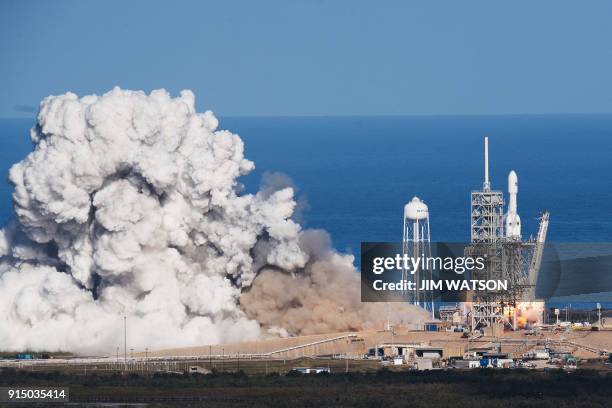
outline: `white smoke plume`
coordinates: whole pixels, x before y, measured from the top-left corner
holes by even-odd
[[[242,139],[226,130],[218,130],[218,121],[211,112],[196,113],[193,93],[185,90],[175,99],[162,89],[148,94],[115,88],[103,96],[78,97],[73,93],[45,98],[41,103],[36,126],[30,131],[35,150],[11,168],[9,178],[13,186],[15,218],[0,233],[0,350],[65,350],[96,353],[112,351],[123,343],[123,315],[128,317],[128,346],[135,350],[196,345],[254,339],[274,333],[310,333],[358,328],[382,316],[359,304],[358,279],[350,257],[332,252],[317,233],[304,232],[292,217],[296,205],[291,187],[273,188],[270,183],[257,194],[242,194],[238,179],[255,168],[244,156]],[[417,310],[405,309],[404,319],[418,319],[423,315]]]

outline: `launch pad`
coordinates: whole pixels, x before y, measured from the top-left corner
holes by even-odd
[[[472,330],[499,325],[504,325],[516,331],[518,315],[521,306],[534,300],[535,288],[541,264],[542,253],[546,237],[549,218],[548,212],[542,212],[537,238],[522,240],[521,223],[517,209],[518,177],[515,171],[511,170],[508,176],[509,203],[505,214],[503,192],[492,190],[489,175],[489,162],[488,137],[484,138],[484,180],[482,190],[471,192],[470,232],[471,242],[465,251],[467,256],[484,256],[487,260],[485,269],[475,272],[477,279],[506,279],[510,284],[508,290],[475,293],[473,299],[467,299],[473,303],[469,319]]]
[[[535,238],[523,239],[517,202],[518,188],[518,174],[512,169],[508,175],[508,188],[509,198],[507,207],[502,190],[492,190],[489,175],[489,159],[488,138],[484,137],[484,179],[481,190],[471,191],[470,224],[470,242],[463,250],[465,256],[474,259],[485,259],[484,267],[473,271],[471,279],[482,281],[502,281],[508,283],[507,288],[481,291],[468,293],[460,299],[468,311],[465,321],[472,330],[477,330],[487,327],[504,326],[513,330],[517,330],[520,314],[528,309],[538,309],[540,314],[543,310],[543,301],[536,302],[535,289],[542,260],[542,256],[549,220],[549,213],[544,211],[539,220],[539,230]],[[404,208],[403,235],[403,255],[410,257],[424,257],[432,254],[428,206],[415,196]],[[406,301],[431,311],[433,319],[436,308],[434,304],[434,290],[416,290],[405,294]],[[402,279],[412,282],[420,289],[420,282],[433,279],[435,268],[421,267],[416,273],[403,270]]]

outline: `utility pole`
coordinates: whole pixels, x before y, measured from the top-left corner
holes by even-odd
[[[601,303],[598,302],[597,304],[598,314],[598,325],[600,330],[602,329],[601,312]]]
[[[127,318],[124,314],[124,367],[127,371],[127,325],[126,320]]]
[[[145,348],[145,368],[147,372],[148,370],[148,348]]]
[[[386,318],[387,316],[386,329],[389,330],[390,330],[390,326],[389,309],[389,303],[387,302],[385,302],[386,310]]]
[[[471,337],[471,332],[469,336],[468,336],[467,353],[468,358],[470,358],[470,353]],[[415,353],[416,355],[416,350]]]

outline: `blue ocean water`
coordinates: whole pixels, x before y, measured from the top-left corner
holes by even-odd
[[[489,135],[492,188],[507,191],[507,174],[513,168],[519,175],[518,209],[523,221],[523,233],[537,233],[537,217],[544,208],[552,212],[548,240],[560,242],[612,241],[612,115],[564,116],[517,116],[283,118],[268,119],[232,118],[222,120],[222,126],[239,133],[246,142],[246,154],[259,168],[245,180],[253,188],[263,171],[282,171],[292,177],[311,205],[304,217],[307,226],[326,228],[331,234],[338,249],[358,253],[359,241],[401,241],[403,205],[415,195],[426,201],[430,210],[432,239],[438,241],[469,241],[469,220],[470,190],[481,188],[483,176],[483,135]]]
[[[309,202],[301,217],[304,227],[325,229],[329,232],[337,249],[358,255],[360,241],[401,241],[403,205],[415,195],[425,200],[430,210],[432,240],[440,241],[469,241],[469,192],[481,188],[483,175],[483,135],[489,135],[492,188],[507,190],[507,173],[513,168],[519,175],[518,209],[523,221],[523,234],[536,234],[538,214],[546,208],[551,214],[549,242],[593,242],[612,241],[612,115],[564,115],[518,116],[339,117],[305,117],[221,118],[221,127],[239,134],[245,142],[245,156],[256,163],[256,170],[242,180],[248,191],[257,191],[263,172],[281,172],[292,178],[302,199]],[[0,172],[6,175],[11,165],[25,157],[31,149],[29,130],[35,120],[0,119]],[[11,186],[6,182],[0,183],[0,223],[4,224],[12,214]]]

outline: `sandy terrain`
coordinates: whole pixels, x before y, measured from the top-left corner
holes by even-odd
[[[561,332],[544,332],[539,335],[528,336],[524,330],[513,332],[505,332],[501,337],[484,337],[469,340],[461,337],[462,333],[445,332],[399,331],[392,333],[388,331],[367,331],[348,333],[339,333],[283,338],[276,338],[247,342],[161,350],[149,352],[149,356],[222,356],[233,357],[237,356],[252,357],[256,355],[268,355],[272,357],[285,358],[332,354],[347,354],[355,357],[367,353],[368,349],[385,344],[402,344],[437,347],[443,348],[445,357],[459,355],[469,349],[490,347],[501,342],[502,351],[517,357],[534,348],[543,348],[548,343],[557,348],[569,351],[581,358],[596,358],[600,351],[612,351],[612,330],[595,332],[587,331]]]

